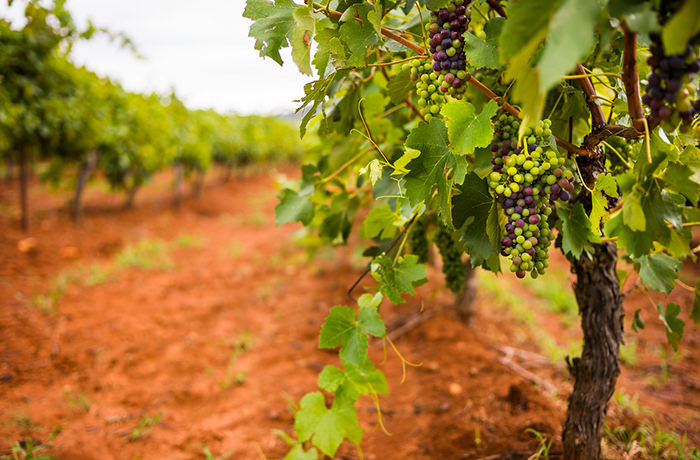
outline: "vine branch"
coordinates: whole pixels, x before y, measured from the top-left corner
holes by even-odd
[[[644,124],[642,120],[644,117],[639,87],[639,81],[637,65],[636,34],[630,30],[624,22],[622,26],[624,33],[623,68],[623,83],[627,97],[629,114],[632,120],[632,125],[637,132],[644,133]]]
[[[582,65],[579,63],[577,66],[577,72],[581,77],[579,82],[586,97],[586,102],[591,113],[592,123],[594,130],[598,127],[607,125],[604,115],[600,106],[594,101],[598,96],[591,81]]]

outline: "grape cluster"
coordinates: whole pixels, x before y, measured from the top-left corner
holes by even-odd
[[[446,286],[455,294],[461,293],[465,281],[466,267],[465,263],[462,259],[462,252],[455,241],[451,232],[441,225],[434,237],[434,241],[440,252],[443,261],[442,270],[445,277]]]
[[[418,218],[412,225],[409,231],[408,240],[409,249],[411,253],[417,256],[420,263],[424,263],[428,261],[429,243],[427,237],[427,226],[424,218]]]
[[[692,76],[700,70],[700,60],[696,49],[692,44],[688,44],[684,53],[675,55],[666,55],[660,36],[655,34],[650,36],[652,43],[650,49],[651,55],[646,62],[653,68],[647,79],[646,92],[642,98],[643,103],[649,107],[651,116],[670,121],[674,126],[679,121],[677,115],[685,126],[689,126],[700,110],[700,101],[696,99],[696,88],[691,83]]]
[[[437,89],[441,86],[440,75],[432,70],[432,63],[421,60],[414,60],[412,64],[405,65],[410,69],[412,80],[416,81],[416,89],[419,97],[418,102],[418,106],[419,110],[428,123],[431,118],[439,113],[442,106],[446,101],[446,96]]]
[[[494,165],[488,179],[490,189],[497,197],[506,215],[506,223],[503,229],[505,235],[501,241],[501,254],[511,258],[511,270],[521,279],[529,272],[534,279],[548,268],[548,248],[554,237],[548,222],[548,217],[551,213],[556,200],[568,201],[574,187],[572,181],[573,175],[566,165],[566,161],[549,143],[551,120],[543,120],[535,130],[529,128],[525,131],[524,148],[516,146],[519,122],[507,114],[501,114],[495,122],[495,131],[498,138],[493,143],[498,147],[494,152]]]
[[[418,82],[416,86],[419,97],[418,103],[419,109],[427,121],[439,113],[441,107],[445,102],[445,96],[449,95],[457,99],[461,99],[466,89],[465,81],[467,77],[466,66],[466,58],[463,46],[463,36],[470,21],[470,12],[467,6],[471,0],[452,0],[446,7],[436,11],[431,11],[429,30],[429,49],[432,58],[429,64],[416,61],[411,65],[407,65],[403,68],[410,69],[412,79]]]

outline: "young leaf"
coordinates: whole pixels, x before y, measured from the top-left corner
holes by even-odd
[[[326,365],[318,377],[317,383],[318,387],[334,394],[340,386],[345,380],[345,373],[341,370],[331,365]]]
[[[317,391],[308,394],[303,397],[300,404],[301,408],[295,415],[294,428],[301,442],[311,439],[313,445],[330,457],[334,457],[339,446],[345,438],[357,444],[362,440],[362,430],[359,426],[354,405],[348,404],[339,404],[336,400],[329,410],[326,406],[323,394]]]
[[[308,450],[304,450],[303,446],[300,444],[295,445],[283,459],[284,460],[318,460],[318,453],[316,449],[312,448]]]
[[[659,313],[659,317],[662,321],[665,327],[668,341],[675,351],[677,352],[680,340],[682,338],[685,322],[678,317],[681,310],[680,306],[674,303],[669,303],[664,311],[663,303],[658,303],[657,308]]]
[[[341,345],[340,355],[341,359],[351,363],[360,363],[367,357],[368,339],[367,334],[359,327],[356,318],[356,313],[354,309],[346,306],[337,306],[332,308],[322,327],[319,342],[319,348],[334,348]]]
[[[393,265],[391,260],[387,255],[382,255],[374,259],[371,266],[372,270],[372,275],[376,281],[380,283],[379,290],[383,294],[393,303],[397,305],[406,302],[401,298],[401,294],[406,293],[413,295],[414,292],[413,287],[423,284],[426,281],[425,276],[425,267],[417,263],[419,256],[411,255],[407,255],[398,259],[396,266]]]
[[[394,212],[388,204],[385,203],[372,209],[365,219],[362,233],[365,238],[373,238],[380,237],[386,239],[394,237],[398,231],[397,224],[400,225],[402,223],[401,216]]]
[[[668,294],[673,290],[674,284],[683,263],[679,260],[663,253],[659,253],[640,257],[633,261],[640,264],[639,274],[642,282],[653,289]]]

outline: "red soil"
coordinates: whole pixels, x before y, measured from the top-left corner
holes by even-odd
[[[210,184],[199,201],[186,200],[179,211],[168,206],[164,180],[145,190],[133,210],[119,210],[116,199],[91,190],[85,215],[79,226],[69,221],[57,197],[34,185],[32,192],[32,238],[29,242],[16,226],[15,189],[0,187],[0,212],[0,430],[0,452],[21,439],[35,438],[47,443],[50,431],[61,428],[49,452],[57,459],[202,459],[205,445],[217,455],[231,450],[235,459],[282,458],[285,444],[272,430],[293,431],[292,403],[315,388],[316,375],[327,364],[337,364],[337,355],[316,349],[318,331],[330,306],[347,303],[346,291],[362,270],[362,261],[348,248],[308,262],[304,248],[294,242],[297,225],[274,228],[274,178],[271,174],[234,180],[226,185]],[[565,327],[558,316],[539,309],[538,300],[511,277],[501,277],[503,286],[534,307],[535,327],[515,321],[484,292],[476,300],[476,328],[466,328],[447,310],[432,317],[395,342],[406,359],[424,366],[407,370],[406,382],[401,384],[401,362],[390,349],[383,367],[391,392],[380,400],[388,436],[379,429],[373,404],[367,399],[359,403],[361,423],[366,430],[362,448],[367,459],[470,459],[498,453],[537,450],[538,440],[525,429],[532,428],[555,440],[553,451],[559,450],[560,427],[571,385],[564,368],[519,352],[510,358],[558,389],[553,394],[502,363],[504,346],[537,353],[537,334],[551,333],[561,345],[581,335],[577,325]],[[625,302],[627,330],[635,309],[641,308],[648,328],[637,337],[638,364],[625,368],[618,387],[652,409],[659,425],[688,433],[689,445],[700,445],[699,329],[686,320],[693,293],[676,289],[670,297],[682,306],[687,324],[680,357],[664,359],[658,350],[667,350],[665,335],[644,292],[634,291]],[[58,273],[83,273],[93,262],[107,268],[121,248],[145,238],[173,242],[182,234],[195,235],[204,243],[202,247],[169,247],[174,268],[167,270],[120,269],[106,282],[91,287],[77,279],[69,283],[55,313],[43,313],[31,304],[32,294],[46,294]],[[410,317],[423,305],[426,311],[444,310],[451,302],[436,268],[429,268],[432,280],[403,306],[382,308],[391,327]],[[609,413],[613,422],[636,423],[636,418],[614,403]],[[128,439],[141,422],[160,413],[162,417],[138,439]],[[360,458],[355,448],[343,445],[338,458]],[[688,266],[682,278],[692,284],[698,267]],[[380,342],[371,350],[376,363],[383,359]],[[565,261],[556,258],[556,269],[565,270]]]

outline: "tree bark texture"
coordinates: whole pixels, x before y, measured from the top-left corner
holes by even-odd
[[[594,253],[590,259],[585,253],[577,260],[571,260],[573,270],[578,278],[573,289],[578,303],[584,337],[584,345],[581,357],[573,359],[570,363],[570,371],[574,379],[574,389],[569,398],[568,412],[563,429],[564,458],[571,460],[599,460],[601,456],[601,442],[608,401],[614,393],[617,379],[620,373],[619,358],[619,348],[623,338],[623,318],[624,314],[616,269],[617,247],[613,241],[594,245]]]
[[[462,322],[470,327],[472,323],[474,315],[474,301],[477,291],[477,282],[475,270],[472,268],[470,260],[467,260],[465,266],[465,274],[464,285],[460,293],[455,300],[454,308]]]
[[[82,165],[76,186],[75,193],[72,203],[72,218],[74,222],[78,222],[80,218],[82,210],[82,199],[85,186],[97,163],[98,156],[97,152],[93,151],[88,153],[86,161]]]
[[[20,149],[19,153],[20,195],[21,221],[21,225],[22,231],[26,233],[29,231],[28,186],[28,153],[26,147],[22,146]]]

